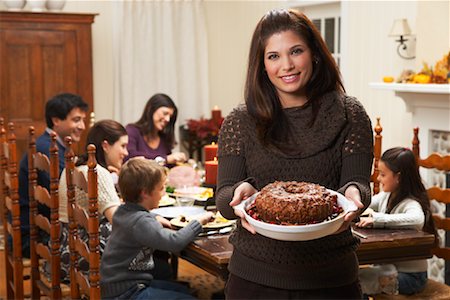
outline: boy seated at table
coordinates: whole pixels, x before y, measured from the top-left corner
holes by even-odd
[[[153,254],[155,250],[178,252],[195,239],[202,230],[202,224],[206,224],[213,215],[210,211],[195,218],[185,227],[177,231],[166,228],[156,219],[156,215],[148,210],[158,207],[159,200],[165,193],[165,186],[166,176],[165,169],[154,161],[138,158],[132,158],[122,167],[118,182],[121,194],[125,203],[119,207],[113,217],[113,225],[112,232],[103,254],[100,271],[101,275],[101,292],[102,298],[128,299],[194,299],[188,293],[188,289],[184,286],[173,282],[157,280],[153,280],[152,276],[149,271],[154,268]]]

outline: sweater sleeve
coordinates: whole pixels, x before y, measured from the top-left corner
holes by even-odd
[[[423,211],[420,204],[416,201],[412,199],[406,199],[401,202],[388,214],[379,212],[375,212],[372,214],[373,220],[373,228],[404,228],[420,230],[422,229],[424,224],[425,218]]]
[[[349,129],[342,150],[342,166],[340,186],[339,192],[344,193],[347,188],[351,185],[355,185],[361,193],[361,200],[364,205],[362,211],[368,207],[371,200],[370,175],[373,158],[373,140],[372,129],[370,120],[363,107],[356,99],[347,97],[346,101],[346,108],[349,125]]]
[[[187,226],[177,231],[165,228],[153,217],[149,214],[142,217],[134,224],[132,232],[135,240],[140,242],[143,247],[150,247],[156,250],[175,252],[179,252],[195,239],[195,238],[202,230],[201,224],[195,220],[191,221]]]
[[[243,111],[243,107],[239,107],[232,111],[225,119],[221,127],[218,143],[218,157],[219,161],[218,170],[218,186],[216,192],[216,203],[217,207],[223,216],[228,219],[236,219],[233,208],[229,204],[233,197],[235,188],[244,181],[250,180],[247,176],[245,162],[245,149],[244,144],[245,138],[242,125]]]
[[[120,199],[116,191],[113,181],[112,177],[108,170],[99,165],[97,166],[98,182],[98,205],[99,213],[102,214],[109,208],[114,206],[118,206],[121,204]]]

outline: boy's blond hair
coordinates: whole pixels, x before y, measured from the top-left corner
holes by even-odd
[[[166,169],[155,162],[156,161],[140,158],[130,158],[122,167],[120,173],[118,182],[120,191],[124,201],[127,202],[137,203],[141,202],[141,192],[151,193],[159,183],[163,180],[166,175]]]

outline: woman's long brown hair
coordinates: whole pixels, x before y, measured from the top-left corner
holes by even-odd
[[[264,53],[268,39],[274,34],[290,30],[306,41],[313,57],[313,73],[306,87],[307,97],[312,106],[313,112],[313,118],[310,124],[314,123],[319,107],[318,100],[325,94],[332,91],[345,92],[338,68],[332,56],[318,31],[311,21],[303,14],[297,11],[280,9],[269,12],[258,22],[251,41],[248,63],[247,77],[245,87],[245,99],[248,112],[256,121],[258,137],[264,145],[273,146],[283,151],[292,151],[286,144],[288,137],[292,134],[289,123],[283,111],[279,97],[265,70],[264,63]]]

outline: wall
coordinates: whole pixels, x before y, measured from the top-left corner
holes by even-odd
[[[423,60],[433,64],[450,49],[449,36],[449,1],[342,1],[341,5],[342,21],[342,72],[348,94],[355,96],[363,103],[372,121],[379,115],[383,128],[383,149],[398,145],[409,145],[412,138],[412,115],[406,111],[405,104],[390,91],[374,90],[368,86],[369,82],[378,82],[386,75],[397,77],[404,69],[420,70]],[[251,35],[256,24],[263,14],[271,8],[327,3],[331,1],[204,1],[208,32],[210,91],[210,106],[219,105],[225,115],[242,100],[248,51]],[[112,40],[111,26],[114,22],[112,15],[114,1],[69,1],[63,11],[94,12],[99,13],[93,26],[94,95],[96,119],[110,118],[114,115],[113,106],[111,102],[113,89]],[[413,60],[404,60],[397,55],[395,38],[387,37],[395,18],[407,18],[417,40],[416,51],[417,58]]]

